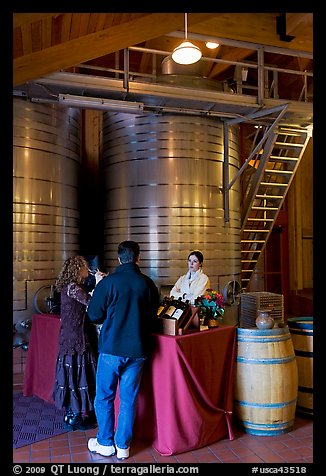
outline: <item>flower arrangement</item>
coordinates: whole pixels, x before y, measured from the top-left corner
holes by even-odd
[[[197,297],[194,304],[197,308],[198,306],[201,314],[204,318],[206,322],[212,319],[216,320],[219,318],[223,317],[224,313],[225,304],[223,296],[216,291],[211,289],[207,289],[203,295]]]

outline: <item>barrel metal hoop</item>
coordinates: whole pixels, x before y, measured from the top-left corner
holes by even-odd
[[[266,365],[273,364],[282,364],[291,362],[295,360],[295,355],[283,358],[270,358],[266,359],[262,358],[258,359],[256,358],[254,359],[242,357],[237,356],[236,361],[241,363],[256,364],[262,364]]]
[[[264,402],[266,403],[261,403],[251,402],[240,400],[235,400],[235,403],[242,406],[256,408],[283,408],[288,406],[295,405],[297,401],[297,399],[296,398],[289,401],[280,402],[272,403]]]

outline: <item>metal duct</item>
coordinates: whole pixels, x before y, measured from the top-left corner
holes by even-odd
[[[200,249],[204,255],[204,270],[210,277],[212,286],[221,291],[226,283],[234,279],[240,281],[240,193],[238,181],[230,190],[230,221],[225,223],[223,204],[223,124],[220,120],[198,116],[168,115],[163,116],[104,113],[103,132],[103,169],[106,197],[105,224],[105,244],[104,257],[106,269],[111,270],[117,266],[117,245],[121,240],[130,239],[140,242],[141,251],[141,269],[153,279],[159,287],[173,285],[177,278],[187,270],[187,255],[194,249]],[[239,169],[239,149],[238,128],[231,129],[229,144],[230,181]]]
[[[32,104],[20,99],[14,99],[13,104],[13,255],[13,300],[14,322],[28,318],[33,312],[32,302],[35,291],[43,285],[52,284],[58,273],[64,260],[79,250],[79,215],[77,198],[78,190],[78,180],[81,156],[80,149],[80,111],[51,105]]]
[[[171,54],[162,60],[161,67],[162,74],[169,75],[178,75],[179,77],[184,75],[191,76],[195,77],[195,76],[203,78],[204,74],[204,70],[207,63],[203,60],[200,60],[195,63],[186,65],[177,63],[173,60]]]
[[[180,87],[199,88],[203,90],[207,90],[224,91],[226,88],[230,93],[230,88],[222,82],[209,79],[204,77],[204,70],[206,64],[204,60],[200,60],[193,64],[187,65],[178,64],[174,61],[173,61],[171,56],[166,56],[161,63],[161,68],[162,74],[158,75],[158,82]]]

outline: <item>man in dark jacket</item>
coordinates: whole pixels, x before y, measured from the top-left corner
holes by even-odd
[[[99,282],[94,291],[87,312],[91,321],[97,324],[102,324],[99,339],[99,355],[96,380],[96,395],[94,404],[98,425],[97,437],[88,439],[88,449],[104,456],[113,456],[117,451],[117,459],[123,459],[128,458],[131,439],[136,410],[136,400],[140,385],[143,367],[146,359],[150,355],[152,322],[156,315],[159,303],[159,294],[155,283],[147,276],[141,273],[138,265],[140,257],[140,249],[138,243],[131,241],[124,241],[118,245],[118,259],[120,264],[113,273],[108,275]],[[116,430],[114,434],[115,417],[114,404],[118,382],[119,382],[120,409]]]

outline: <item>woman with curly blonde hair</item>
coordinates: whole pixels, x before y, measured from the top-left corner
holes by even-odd
[[[88,320],[86,312],[87,307],[92,295],[85,291],[82,286],[89,273],[87,260],[81,256],[72,256],[65,261],[56,281],[56,290],[60,292],[61,298],[61,310],[60,314],[61,324],[59,335],[59,347],[56,365],[53,397],[56,407],[66,410],[64,418],[66,428],[73,430],[77,429],[82,430],[94,427],[95,417],[93,404],[95,396],[95,388],[97,361],[97,351],[93,341],[96,331],[94,327]]]

